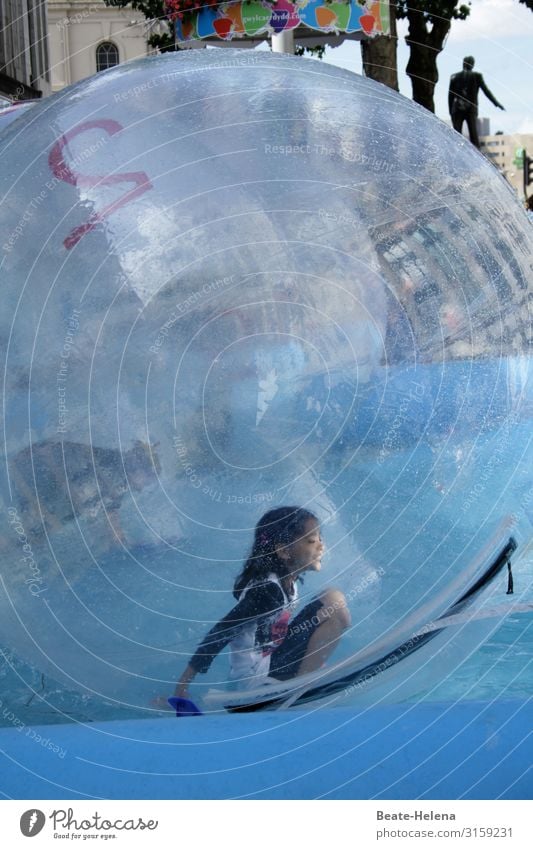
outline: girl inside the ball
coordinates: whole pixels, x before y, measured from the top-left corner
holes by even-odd
[[[176,686],[175,696],[188,699],[188,688],[197,673],[206,673],[215,656],[230,643],[230,677],[240,689],[254,689],[263,685],[286,680],[313,672],[322,667],[334,650],[342,634],[351,624],[345,596],[337,589],[328,589],[320,593],[291,621],[291,615],[297,603],[297,586],[304,573],[320,571],[324,547],[317,518],[310,511],[294,506],[283,506],[265,513],[256,526],[252,548],[241,573],[236,579],[233,592],[237,602],[231,611],[210,630],[183,672]]]

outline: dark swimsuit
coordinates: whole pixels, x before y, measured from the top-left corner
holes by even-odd
[[[287,601],[278,583],[270,580],[250,587],[233,609],[209,631],[189,663],[195,671],[202,673],[207,672],[213,660],[226,645],[236,638],[245,627],[255,622],[255,648],[265,654],[270,654],[269,677],[285,680],[295,676],[306,652],[310,638],[319,625],[317,614],[323,604],[319,597],[313,600],[290,622],[282,615],[287,613]]]

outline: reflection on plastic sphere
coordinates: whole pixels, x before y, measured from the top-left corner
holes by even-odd
[[[173,679],[208,626],[231,607],[231,584],[251,543],[252,528],[263,511],[278,504],[300,503],[320,515],[328,551],[321,576],[307,579],[304,596],[331,584],[344,590],[352,608],[353,627],[336,655],[344,658],[408,623],[413,630],[447,610],[475,581],[512,533],[521,545],[530,534],[531,473],[524,459],[532,411],[528,359],[527,279],[533,258],[527,219],[493,166],[431,114],[382,86],[325,64],[256,52],[200,50],[131,63],[92,78],[39,103],[2,133],[2,340],[5,382],[5,455],[1,483],[3,538],[2,643],[19,657],[70,689],[141,705]],[[209,675],[224,678],[222,658]]]

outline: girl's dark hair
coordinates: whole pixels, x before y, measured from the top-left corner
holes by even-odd
[[[238,599],[248,582],[264,580],[269,573],[274,573],[281,579],[288,576],[289,571],[285,562],[276,554],[276,549],[282,546],[287,546],[296,541],[305,534],[308,521],[318,522],[317,517],[308,510],[295,506],[284,506],[269,511],[263,515],[255,528],[253,546],[242,571],[235,581],[234,590],[234,596]]]

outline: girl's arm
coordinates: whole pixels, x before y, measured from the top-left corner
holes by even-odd
[[[283,606],[284,602],[283,594],[278,585],[273,582],[268,582],[264,584],[250,588],[242,600],[221,620],[209,631],[182,674],[176,686],[176,695],[185,699],[188,686],[197,673],[206,673],[214,658],[239,632],[246,623],[272,614]]]
[[[176,685],[175,691],[174,695],[179,698],[188,698],[188,686],[194,678],[196,674],[196,670],[189,664],[185,669]]]

